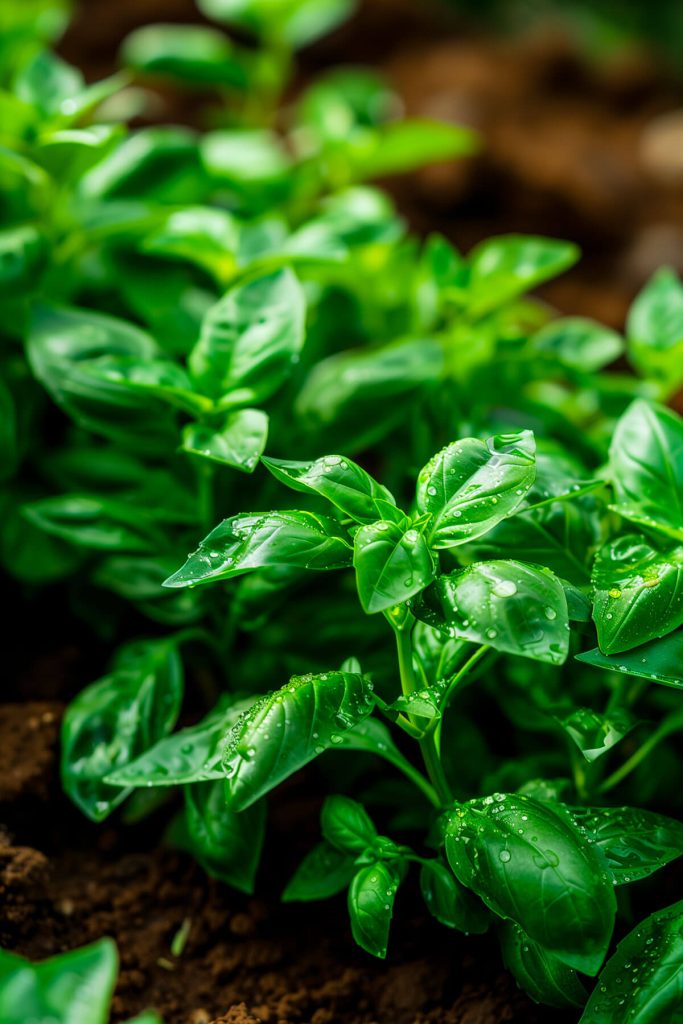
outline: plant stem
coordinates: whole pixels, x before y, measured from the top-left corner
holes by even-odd
[[[598,787],[598,792],[602,794],[608,792],[624,780],[651,752],[660,742],[673,732],[683,727],[683,713],[675,712],[664,719],[661,723],[635,752]]]
[[[420,688],[415,675],[412,658],[412,631],[415,621],[411,615],[402,628],[394,626],[402,691],[406,697]],[[429,778],[438,796],[440,802],[445,805],[454,802],[440,759],[433,734],[427,734],[419,741],[422,754]]]
[[[214,466],[209,462],[203,459],[198,463],[198,517],[204,531],[208,534],[214,524],[214,497],[213,488]]]

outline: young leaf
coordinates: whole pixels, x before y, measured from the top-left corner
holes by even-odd
[[[390,924],[393,912],[393,905],[400,878],[397,867],[393,864],[380,861],[360,869],[353,878],[349,887],[348,904],[353,937],[356,943],[369,953],[380,958],[386,957]]]
[[[323,836],[329,844],[344,853],[357,856],[372,846],[377,836],[376,828],[362,805],[347,797],[337,795],[326,797],[321,814],[321,826]]]
[[[533,337],[532,344],[536,350],[570,369],[583,373],[595,373],[618,358],[624,350],[624,340],[618,333],[592,320],[580,317],[562,317],[547,324]]]
[[[354,181],[407,172],[434,162],[452,160],[458,157],[472,155],[477,149],[477,135],[468,129],[442,122],[421,119],[383,124],[372,130],[366,129],[355,138],[351,136],[344,154],[349,160]]]
[[[489,924],[489,915],[484,906],[470,890],[463,886],[440,859],[424,861],[421,868],[420,879],[421,890],[428,910],[442,924],[468,934],[472,933],[477,934],[485,932]]]
[[[105,1024],[109,1019],[109,1008],[117,976],[118,958],[115,944],[111,939],[105,938],[93,944],[34,963],[4,950],[0,951],[0,1019],[5,1024],[24,1024],[28,1021],[49,1021],[55,1024]]]
[[[246,70],[230,40],[224,33],[205,25],[152,24],[142,27],[133,32],[125,39],[122,50],[122,60],[131,67],[147,73],[167,76],[190,84],[243,87],[246,83]]]
[[[184,565],[163,584],[168,587],[182,587],[206,581],[228,579],[254,569],[263,568],[294,567],[319,570],[341,568],[351,563],[351,550],[345,539],[339,535],[337,524],[332,520],[309,512],[291,511],[278,511],[259,515],[242,514],[223,521],[200,544],[199,548],[189,556]]]
[[[663,382],[668,391],[673,391],[683,380],[683,285],[676,274],[668,268],[661,268],[656,272],[637,297],[630,310],[627,322],[628,349],[631,360],[641,373]]]
[[[193,423],[186,426],[183,432],[183,450],[195,456],[203,458],[247,472],[253,472],[265,447],[268,434],[268,415],[259,409],[241,409],[228,415],[221,429],[216,430],[198,423]]]
[[[145,238],[142,248],[144,252],[164,259],[185,261],[196,265],[211,274],[220,286],[231,281],[237,271],[238,229],[236,221],[227,211],[201,206],[195,206],[172,212],[160,226]]]
[[[551,804],[543,804],[527,796],[498,794],[460,807],[449,815],[445,843],[449,863],[460,882],[475,891],[494,912],[517,923],[531,938],[568,966],[592,975],[599,970],[611,937],[616,909],[612,883],[601,854],[571,826],[569,819]]]
[[[353,857],[341,852],[326,841],[315,846],[301,863],[287,885],[282,895],[282,902],[311,901],[329,898],[346,889],[357,870]]]
[[[562,584],[549,570],[512,561],[492,561],[477,563],[437,579],[411,606],[416,617],[447,632],[453,630],[458,637],[491,646],[495,649],[554,664],[562,664],[567,657],[569,636],[567,603]]]
[[[203,322],[200,338],[189,358],[189,366],[197,382],[206,393],[231,405],[260,402],[271,396],[285,380],[298,356],[304,341],[305,300],[301,286],[291,270],[286,269],[232,288],[207,314]]]
[[[526,935],[520,927],[512,921],[504,921],[499,928],[499,936],[504,963],[519,985],[535,1002],[556,1008],[583,1007],[587,998],[587,993],[575,970],[563,963]]]
[[[428,535],[431,546],[437,548],[452,547],[476,539],[519,508],[535,478],[535,444],[533,434],[528,430],[517,434],[497,435],[483,442],[472,437],[453,443],[432,458],[419,474],[417,488],[417,503],[419,511],[432,514]]]
[[[420,591],[434,579],[434,563],[423,534],[408,523],[406,527],[386,520],[363,525],[355,534],[353,563],[355,568],[358,591],[362,606],[367,613],[379,612],[403,602]]]
[[[383,517],[384,502],[394,506],[395,502],[390,492],[353,461],[337,455],[329,455],[311,462],[298,462],[267,458],[262,460],[271,473],[279,480],[296,491],[321,495],[359,523],[371,523]]]
[[[653,640],[640,646],[634,651],[628,651],[612,656],[604,654],[597,648],[576,656],[577,660],[608,670],[617,671],[644,678],[675,688],[683,688],[683,630],[679,630],[664,637]]]
[[[576,807],[571,810],[572,818],[576,826],[596,844],[603,853],[616,884],[622,884],[642,879],[683,854],[683,823],[671,818],[645,810],[630,807],[606,808]]]
[[[372,690],[364,676],[352,673],[330,672],[317,675],[294,676],[284,688],[259,699],[244,713],[228,735],[223,756],[223,766],[228,779],[229,803],[233,810],[243,810],[325,750],[340,743],[344,733],[370,714],[373,707]]]
[[[119,652],[112,674],[85,688],[67,708],[62,725],[62,780],[66,792],[88,817],[96,821],[104,820],[129,794],[130,788],[117,789],[103,780],[114,771],[129,764],[171,730],[179,712],[183,691],[182,663],[175,646],[167,641],[160,640],[132,644]]]
[[[657,550],[641,535],[629,534],[611,541],[599,551],[594,564],[592,578],[594,593],[593,617],[596,624],[600,650],[606,655],[624,652],[653,639],[665,635],[683,624],[683,545],[664,551]]]
[[[239,814],[228,807],[226,797],[226,781],[223,779],[197,783],[184,787],[187,836],[187,851],[193,854],[208,874],[245,893],[253,893],[255,877],[258,867],[265,833],[266,815],[266,801],[258,801]]]
[[[616,499],[615,509],[623,517],[675,540],[683,541],[683,420],[670,410],[642,400],[637,400],[630,405],[617,424],[610,448],[610,464]]]
[[[199,8],[209,17],[251,31],[257,35],[281,40],[294,48],[306,45],[331,30],[351,13],[354,7],[354,0],[279,0],[274,4],[269,0],[199,0]]]
[[[625,1021],[633,1021],[639,1024],[662,1024],[666,1021],[675,1022],[680,1016],[681,1002],[680,979],[683,968],[683,901],[655,913],[641,923],[623,939],[601,973],[579,1024],[621,1024]]]
[[[618,709],[608,714],[602,714],[591,709],[583,707],[579,707],[564,715],[555,715],[556,720],[580,750],[587,761],[592,763],[613,748],[636,724],[635,720],[629,712],[623,709]]]
[[[195,725],[187,727],[161,739],[134,760],[106,776],[105,781],[111,785],[130,787],[173,786],[223,779],[222,754],[225,737],[243,714],[254,703],[252,698],[224,697],[208,715]]]
[[[540,237],[516,235],[508,235],[489,239],[479,244],[469,255],[470,278],[467,293],[466,308],[470,316],[481,316],[502,305],[518,295],[559,274],[574,264],[579,257],[579,249],[573,244]]]

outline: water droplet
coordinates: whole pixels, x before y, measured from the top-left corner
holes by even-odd
[[[555,609],[547,605],[544,609],[544,613],[546,618],[551,621],[557,618],[557,613]]]
[[[500,580],[492,587],[492,592],[495,596],[503,598],[512,596],[517,593],[517,586],[512,580]]]
[[[499,852],[499,858],[501,862],[506,863],[511,860],[511,853],[505,849]]]

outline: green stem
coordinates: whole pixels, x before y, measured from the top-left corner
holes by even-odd
[[[206,460],[202,459],[198,464],[198,518],[206,535],[211,530],[214,524],[214,490],[213,486],[214,466]]]
[[[598,787],[598,792],[602,794],[608,792],[622,782],[633,770],[637,768],[659,743],[674,731],[683,728],[683,716],[681,712],[676,712],[665,718],[662,722],[635,752]]]
[[[412,631],[415,621],[412,616],[405,623],[402,629],[394,626],[401,683],[403,695],[407,696],[420,688],[414,672],[412,657]],[[441,805],[452,804],[453,798],[440,759],[433,734],[427,734],[419,742],[427,773]]]

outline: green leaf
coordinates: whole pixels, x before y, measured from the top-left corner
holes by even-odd
[[[623,939],[601,973],[579,1024],[622,1024],[627,1020],[639,1024],[662,1024],[666,1021],[675,1022],[680,1015],[681,1003],[680,979],[683,968],[683,901],[655,913],[641,923]]]
[[[178,364],[167,359],[150,359],[143,361],[135,358],[105,355],[82,366],[80,372],[94,382],[110,383],[134,393],[138,391],[140,404],[151,396],[192,415],[200,415],[212,409],[212,403],[206,397],[193,392],[192,384],[185,370]]]
[[[377,831],[371,819],[361,804],[345,796],[335,795],[326,797],[321,813],[321,826],[323,836],[328,843],[342,852],[356,856],[366,851],[377,838]]]
[[[199,150],[202,161],[208,175],[217,186],[236,194],[236,202],[249,209],[253,208],[257,211],[269,209],[286,196],[291,186],[293,176],[291,159],[280,138],[275,132],[252,128],[214,131],[203,135],[199,144]]]
[[[636,650],[623,652],[618,655],[609,656],[603,653],[597,648],[576,656],[579,661],[609,670],[622,672],[676,688],[683,688],[683,631],[676,631],[663,638],[656,639],[640,646]]]
[[[519,508],[535,478],[535,445],[533,435],[529,430],[515,434],[497,435],[484,442],[471,438],[453,443],[432,458],[418,475],[417,502],[419,511],[433,515],[429,528],[430,545],[437,548],[451,547],[476,539]]]
[[[555,664],[562,664],[567,657],[569,637],[567,602],[561,582],[549,570],[512,561],[492,561],[472,564],[466,568],[438,578],[411,606],[413,613],[421,620],[460,638],[487,645],[501,651]]]
[[[62,779],[65,791],[87,816],[96,821],[104,820],[129,794],[130,789],[116,789],[104,782],[105,777],[133,761],[172,729],[180,709],[183,691],[182,663],[175,646],[167,641],[159,640],[131,644],[119,651],[111,674],[85,688],[67,708],[62,725]]]
[[[624,709],[616,709],[608,714],[602,714],[589,708],[579,707],[566,714],[554,717],[579,749],[587,761],[591,763],[603,756],[611,749],[633,728],[636,723],[632,715]]]
[[[285,269],[233,288],[208,312],[203,321],[200,338],[189,359],[189,366],[199,385],[210,395],[218,399],[222,397],[230,404],[244,404],[263,401],[275,392],[288,376],[304,342],[305,301],[301,287],[291,270]]]
[[[228,697],[224,696],[213,710],[199,722],[162,738],[138,757],[107,775],[105,781],[111,785],[130,787],[172,786],[224,779],[222,764],[222,753],[225,738],[244,712],[253,704],[253,698]]]
[[[227,803],[225,779],[184,786],[186,823],[188,838],[187,851],[193,854],[208,874],[245,893],[253,893],[265,833],[266,815],[266,801],[258,801],[241,813],[231,810]]]
[[[22,225],[0,229],[0,298],[15,298],[33,288],[39,280],[46,254],[46,241],[42,233],[33,225]]]
[[[215,278],[219,285],[229,282],[237,270],[238,230],[236,220],[226,211],[203,206],[189,207],[172,212],[158,228],[145,238],[142,248],[144,252],[167,259],[186,261],[204,269]]]
[[[183,432],[183,450],[194,456],[251,473],[256,467],[266,444],[268,433],[268,415],[260,409],[242,409],[227,415],[222,429],[216,430],[198,423],[187,424]]]
[[[15,80],[14,88],[18,97],[25,102],[37,108],[43,115],[56,115],[63,109],[63,105],[84,89],[84,79],[80,71],[66,63],[55,54],[46,50],[38,53],[25,66]]]
[[[262,461],[276,478],[296,491],[321,495],[359,523],[371,523],[384,516],[384,503],[396,504],[390,492],[353,461],[338,455],[329,455],[311,462],[300,462],[266,458]]]
[[[560,274],[574,264],[579,258],[579,249],[571,243],[540,237],[516,235],[508,235],[488,239],[477,246],[467,257],[470,273],[466,296],[466,306],[468,314],[477,317],[487,313],[545,281]]]
[[[616,499],[615,507],[621,516],[675,540],[683,541],[683,420],[668,409],[638,399],[630,405],[617,424],[610,449],[610,464]]]
[[[553,956],[539,944],[530,939],[518,925],[511,921],[505,921],[500,926],[499,935],[504,963],[519,985],[535,1002],[556,1008],[583,1007],[587,998],[587,992],[574,970]]]
[[[109,1019],[109,1008],[117,976],[118,958],[115,944],[111,939],[105,938],[93,944],[34,963],[4,950],[0,951],[0,1018],[4,1024],[25,1024],[29,1021],[49,1021],[53,1024],[105,1024]]]
[[[624,884],[645,878],[683,853],[683,822],[643,809],[626,807],[576,807],[571,809],[572,818],[576,826],[593,841],[604,855],[616,884]]]
[[[675,272],[667,268],[661,268],[654,275],[637,297],[630,310],[627,321],[628,350],[631,361],[642,374],[662,382],[669,391],[673,391],[683,380],[683,285]]]
[[[389,932],[395,896],[400,880],[397,869],[393,864],[378,862],[359,870],[353,878],[349,887],[348,904],[353,937],[356,943],[369,953],[380,958],[386,958]]]
[[[442,924],[468,934],[478,934],[488,930],[489,916],[485,908],[469,889],[465,888],[441,860],[436,859],[423,862],[420,875],[420,887],[429,912]]]
[[[130,551],[149,552],[155,546],[150,521],[133,506],[110,500],[102,500],[84,495],[69,494],[40,500],[23,506],[24,514],[31,524],[52,535],[84,548],[107,551]]]
[[[209,534],[181,568],[165,582],[163,586],[180,587],[206,581],[228,579],[253,569],[261,568],[294,567],[319,570],[340,568],[350,564],[351,552],[346,540],[339,535],[337,524],[332,520],[309,512],[291,511],[278,511],[259,515],[242,514],[225,520]]]
[[[163,203],[190,203],[200,201],[197,193],[203,193],[205,189],[195,134],[188,129],[174,126],[156,126],[137,131],[127,138],[83,177],[79,184],[79,193],[89,201],[131,198],[138,202],[143,199],[153,199]],[[114,206],[115,219],[120,219],[121,208]]]
[[[357,870],[353,858],[341,852],[325,841],[314,847],[301,863],[290,880],[282,895],[283,902],[308,901],[327,899],[346,889]]]
[[[563,317],[549,323],[534,335],[532,343],[535,350],[566,367],[580,373],[594,373],[615,360],[624,352],[624,339],[616,332],[593,320],[580,317]]]
[[[615,654],[629,650],[675,629],[683,623],[683,546],[678,546],[667,551],[660,551],[651,546],[641,535],[629,534],[608,543],[599,551],[594,564],[592,579],[594,590],[593,618],[596,624],[600,649],[605,654]]]
[[[603,858],[572,826],[567,816],[553,805],[541,803],[527,796],[497,794],[483,800],[460,806],[449,816],[445,842],[447,855],[453,871],[461,883],[474,890],[495,913],[513,920],[535,941],[568,966],[592,975],[599,970],[611,937],[616,909],[612,883]]]
[[[446,161],[475,153],[478,148],[478,138],[473,131],[448,123],[423,119],[412,119],[381,125],[374,129],[367,129],[350,137],[343,155],[349,160],[353,180],[360,180],[407,172],[435,162]]]
[[[126,37],[122,50],[122,60],[130,66],[143,72],[167,76],[190,84],[245,87],[247,80],[245,64],[227,36],[219,30],[203,25],[152,24],[141,27]]]
[[[234,726],[226,741],[223,764],[228,780],[230,806],[235,810],[243,810],[325,750],[340,743],[344,733],[370,714],[373,708],[372,689],[364,676],[354,673],[330,672],[317,675],[294,676],[287,686],[256,701]]]
[[[205,0],[204,0],[198,0],[200,9],[210,18],[243,28],[267,39],[279,39],[295,48],[306,45],[332,29],[351,14],[355,5],[354,0]]]
[[[386,520],[363,525],[355,534],[353,563],[356,571],[357,588],[362,606],[367,613],[375,613],[402,603],[420,591],[434,579],[434,563],[424,535],[407,521],[406,527]]]

